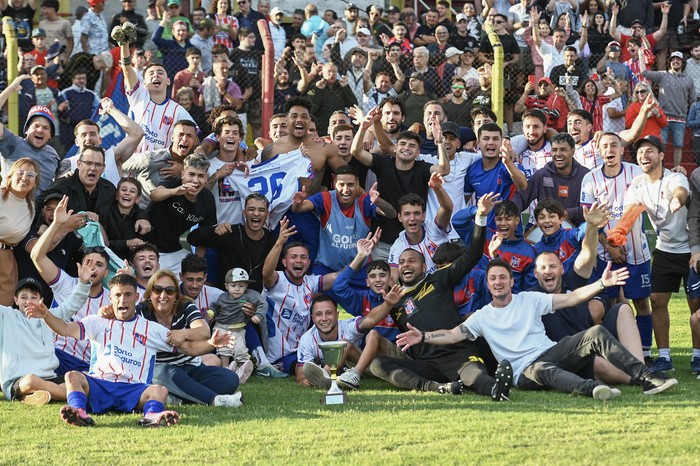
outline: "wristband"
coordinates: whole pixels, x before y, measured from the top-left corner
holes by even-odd
[[[425,341],[425,335],[426,335],[424,331],[421,331],[421,339],[420,343],[423,344]]]
[[[128,57],[121,58],[119,62],[122,67],[131,65],[132,61],[131,57],[130,56],[126,56]]]
[[[605,286],[602,279],[600,279],[599,282],[600,287],[601,291],[605,290],[606,287]]]

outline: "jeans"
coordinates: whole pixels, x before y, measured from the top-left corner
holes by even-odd
[[[202,365],[196,366],[188,364],[180,366],[164,363],[156,363],[152,383],[165,386],[171,394],[190,402],[201,404],[212,404],[214,399],[218,395],[226,395],[235,393],[239,384],[238,376],[227,368]]]
[[[608,360],[615,366],[632,377],[633,381],[638,380],[647,370],[646,366],[631,354],[602,326],[597,325],[586,330],[564,338],[525,368],[518,379],[517,385],[519,389],[534,390],[544,388],[550,388],[569,393],[577,393],[592,396],[593,389],[602,383],[589,379],[584,379],[574,373],[578,371],[587,364],[590,359],[598,355]]]

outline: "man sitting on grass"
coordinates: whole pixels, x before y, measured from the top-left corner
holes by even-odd
[[[510,266],[501,259],[494,259],[487,268],[487,281],[493,301],[459,325],[451,329],[424,332],[408,324],[408,331],[399,335],[396,343],[405,350],[416,345],[449,345],[483,336],[498,360],[512,362],[514,381],[518,388],[529,390],[551,388],[568,393],[576,393],[592,397],[597,400],[606,400],[620,396],[620,391],[595,380],[581,378],[574,373],[587,364],[592,357],[601,356],[631,377],[630,385],[640,385],[647,395],[660,393],[677,384],[677,380],[668,378],[662,374],[654,374],[628,351],[600,324],[554,343],[547,336],[540,317],[560,309],[571,307],[588,300],[609,286],[623,285],[629,274],[625,268],[612,271],[610,262],[599,281],[566,294],[548,294],[536,292],[524,292],[512,295],[513,277]]]
[[[144,416],[138,423],[145,427],[172,426],[180,420],[177,412],[165,410],[164,403],[169,391],[165,387],[158,385],[149,385],[157,351],[182,352],[193,356],[206,354],[218,347],[231,346],[230,335],[215,332],[208,341],[185,341],[177,348],[168,344],[170,331],[165,327],[136,315],[135,308],[138,295],[136,279],[130,275],[120,274],[113,277],[109,283],[111,304],[116,320],[109,320],[92,314],[78,322],[64,322],[50,313],[43,303],[30,303],[27,307],[27,317],[41,317],[51,329],[59,335],[70,336],[76,339],[90,339],[94,349],[89,375],[76,371],[66,372],[65,379],[68,404],[61,409],[60,416],[66,423],[77,426],[91,426],[96,423],[86,412],[103,413],[110,410],[129,413],[136,409],[143,410]]]

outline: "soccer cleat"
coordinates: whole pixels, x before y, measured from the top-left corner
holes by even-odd
[[[136,43],[137,36],[136,33],[136,29],[133,23],[127,21],[127,22],[122,23],[122,29],[125,36],[126,43]]]
[[[440,384],[437,391],[441,394],[445,394],[460,395],[464,394],[465,389],[464,385],[461,380],[453,382],[444,384]]]
[[[238,375],[240,384],[244,384],[248,379],[252,373],[254,368],[253,362],[251,360],[247,360],[237,368],[235,372]]]
[[[611,388],[606,385],[598,385],[593,389],[592,396],[595,400],[604,401],[619,397],[621,394],[620,390],[613,388]]]
[[[652,395],[660,393],[670,388],[678,383],[676,379],[672,378],[668,378],[665,374],[660,373],[646,372],[638,381],[644,391],[644,395]]]
[[[337,384],[342,388],[349,390],[355,390],[359,389],[361,380],[361,375],[354,369],[347,370],[337,378]]]
[[[22,402],[28,405],[33,406],[39,406],[47,404],[51,401],[51,395],[48,391],[44,390],[38,390],[33,393],[25,396],[22,400]]]
[[[227,407],[238,408],[243,406],[243,396],[242,392],[237,392],[232,395],[217,395],[214,399],[213,405],[219,407]]]
[[[691,368],[691,373],[694,374],[700,374],[700,357],[693,357],[691,363],[690,362]]]
[[[507,360],[503,359],[498,365],[495,374],[495,382],[491,393],[492,401],[509,401],[509,392],[513,384],[513,372],[511,363]]]
[[[172,395],[173,394],[168,394],[167,396],[164,404],[168,406],[181,406],[183,403],[181,399]]]
[[[174,425],[179,422],[179,414],[174,411],[167,410],[162,412],[154,413],[150,413],[146,414],[143,418],[138,421],[139,425],[146,427],[158,427],[165,426],[169,427]]]
[[[117,25],[112,29],[111,33],[111,37],[119,46],[127,44],[126,37],[123,30],[121,25]]]
[[[79,408],[75,408],[69,405],[64,405],[60,411],[60,415],[63,421],[71,425],[78,426],[94,426],[95,424],[94,420],[86,413],[85,409]]]
[[[304,363],[303,370],[304,377],[313,385],[319,388],[328,389],[331,387],[331,379],[329,374],[320,366],[312,362],[308,362]]]
[[[671,358],[658,357],[653,364],[649,369],[652,373],[669,372],[675,370]]]
[[[285,372],[279,370],[275,367],[271,365],[262,368],[258,368],[256,375],[261,377],[272,378],[284,378],[289,377],[289,374]]]

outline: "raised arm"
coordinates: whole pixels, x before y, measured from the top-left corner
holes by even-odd
[[[609,33],[617,42],[621,42],[621,34],[617,30],[617,16],[619,11],[619,7],[617,3],[613,3],[611,7],[611,15],[609,25]]]
[[[31,75],[27,74],[23,74],[17,76],[10,85],[5,88],[0,95],[0,108],[4,107],[10,95],[14,93],[19,93],[22,81],[29,79],[31,79]],[[1,122],[0,125],[0,139],[4,137],[5,127]]]
[[[438,148],[438,164],[432,165],[430,168],[431,173],[445,176],[449,174],[450,170],[450,162],[445,149],[444,144],[445,140],[441,128],[440,124],[436,118],[432,118],[429,124],[434,140],[434,141]]]
[[[594,283],[588,285],[577,289],[571,293],[563,294],[556,294],[552,296],[552,302],[553,310],[561,309],[575,306],[590,299],[594,296],[602,291],[607,287],[624,285],[627,278],[629,278],[629,273],[626,267],[621,268],[614,271],[611,271],[612,263],[608,262],[606,269],[603,273],[602,278]]]
[[[429,181],[428,185],[435,193],[437,197],[439,205],[434,221],[442,230],[447,231],[450,227],[450,220],[452,216],[453,207],[453,203],[447,191],[443,188],[444,180],[442,176],[436,173],[433,173]]]
[[[263,284],[266,289],[271,289],[277,282],[278,278],[276,270],[276,267],[279,261],[280,255],[284,245],[290,236],[296,233],[296,226],[289,226],[289,221],[285,216],[280,220],[279,236],[275,243],[266,257],[263,267],[262,276],[263,274]]]
[[[653,32],[652,36],[657,42],[663,38],[667,31],[668,25],[668,17],[671,6],[671,2],[663,2],[660,7],[662,14],[662,19],[659,28]],[[689,4],[686,4],[685,7],[689,7]]]
[[[135,151],[144,136],[144,131],[136,122],[117,109],[110,98],[104,97],[100,102],[100,115],[110,115],[122,128],[126,134],[125,138],[116,145],[113,149],[117,163],[122,163],[127,160]]]
[[[467,339],[474,340],[476,339],[467,328],[467,327],[461,324],[451,329],[438,330],[427,332],[422,331],[414,327],[408,322],[408,331],[398,335],[396,341],[397,345],[405,352],[412,346],[425,343],[435,345],[447,345],[457,343]]]
[[[306,186],[302,186],[301,191],[297,191],[293,196],[291,210],[296,213],[307,212],[314,210],[314,204],[307,199]]]
[[[402,286],[395,283],[388,292],[383,291],[382,294],[384,302],[373,308],[369,312],[362,321],[360,325],[361,329],[368,330],[374,327],[385,318],[390,313],[392,309],[399,301],[403,293]]]
[[[582,244],[581,251],[575,261],[574,266],[574,271],[581,277],[586,278],[590,277],[597,262],[598,238],[598,229],[604,226],[609,220],[609,214],[610,210],[607,204],[602,204],[594,203],[588,208],[583,206],[583,214],[587,224],[586,230]]]
[[[49,282],[53,281],[59,273],[59,269],[55,264],[47,255],[54,238],[70,219],[72,211],[67,211],[68,197],[64,196],[55,208],[53,221],[34,246],[30,254],[31,259],[44,281]],[[87,224],[87,217],[83,224]]]
[[[512,179],[514,184],[518,190],[523,190],[527,189],[528,183],[526,176],[517,166],[513,160],[515,158],[515,154],[508,139],[504,139],[499,153],[500,157]]]
[[[351,147],[351,155],[354,157],[364,165],[370,167],[372,164],[372,154],[363,149],[363,142],[365,134],[368,128],[373,124],[375,119],[379,119],[379,112],[377,107],[375,107],[364,117],[358,130],[353,139]]]
[[[619,134],[624,146],[628,145],[635,141],[641,134],[646,124],[649,115],[658,104],[655,98],[650,94],[649,94],[642,105],[639,112],[632,125],[631,128],[621,131]]]
[[[51,313],[43,302],[42,299],[38,304],[31,302],[27,305],[26,313],[27,317],[42,318],[52,331],[59,335],[73,338],[77,340],[81,340],[81,325],[76,322],[66,322]]]

